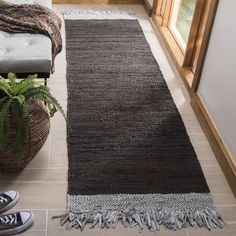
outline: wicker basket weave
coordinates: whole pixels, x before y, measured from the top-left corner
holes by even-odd
[[[23,145],[22,151],[18,152],[14,150],[10,150],[10,152],[7,148],[5,152],[0,152],[0,169],[7,171],[17,171],[22,169],[33,159],[44,144],[48,136],[50,128],[50,118],[46,107],[44,103],[40,101],[28,101],[28,105],[32,115],[28,130],[28,135],[26,141]],[[9,133],[10,137],[9,140],[9,144],[13,141],[16,135],[16,126],[12,125]]]

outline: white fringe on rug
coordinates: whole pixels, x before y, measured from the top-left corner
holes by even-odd
[[[86,224],[90,224],[90,228],[97,226],[101,228],[115,228],[120,220],[124,227],[133,227],[138,226],[141,230],[145,226],[152,231],[159,231],[162,224],[166,229],[177,230],[190,226],[206,227],[210,230],[214,228],[223,228],[224,224],[221,217],[213,205],[213,200],[210,194],[206,193],[191,193],[189,194],[125,194],[103,195],[68,195],[68,214],[56,217],[52,217],[61,219],[61,225],[67,224],[67,229],[77,228],[78,229],[83,230]]]
[[[96,11],[98,10],[80,10],[76,11],[72,10],[68,10],[63,13],[64,17],[65,20],[69,20],[88,19],[129,19],[136,19],[136,18],[133,12],[129,11],[120,11],[116,9],[117,10]]]

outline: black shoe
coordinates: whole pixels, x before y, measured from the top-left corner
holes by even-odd
[[[11,190],[6,192],[0,193],[0,213],[1,213],[8,210],[14,206],[17,202],[19,199],[19,193],[14,190]]]
[[[26,230],[32,226],[34,222],[34,217],[32,212],[23,211],[21,212],[13,213],[5,215],[0,216],[0,235],[7,235],[16,234],[22,232]]]

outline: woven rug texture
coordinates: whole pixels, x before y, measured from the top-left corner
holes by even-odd
[[[145,225],[152,231],[159,230],[161,225],[169,229],[180,229],[190,225],[210,228],[223,227],[221,219],[214,206],[209,190],[199,163],[181,117],[176,107],[158,64],[154,57],[137,20],[65,20],[66,30],[67,84],[68,88],[68,122],[67,135],[69,164],[68,179],[68,213],[61,217],[61,224],[67,223],[69,228],[78,228],[83,229],[86,224],[97,225],[101,227],[115,228],[120,220],[124,226],[133,227],[137,225],[142,229]]]

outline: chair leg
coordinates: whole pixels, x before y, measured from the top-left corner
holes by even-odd
[[[44,86],[47,86],[47,78],[44,78]],[[47,105],[46,101],[45,103],[44,101],[45,107]]]
[[[47,86],[47,78],[44,78],[44,85]]]

